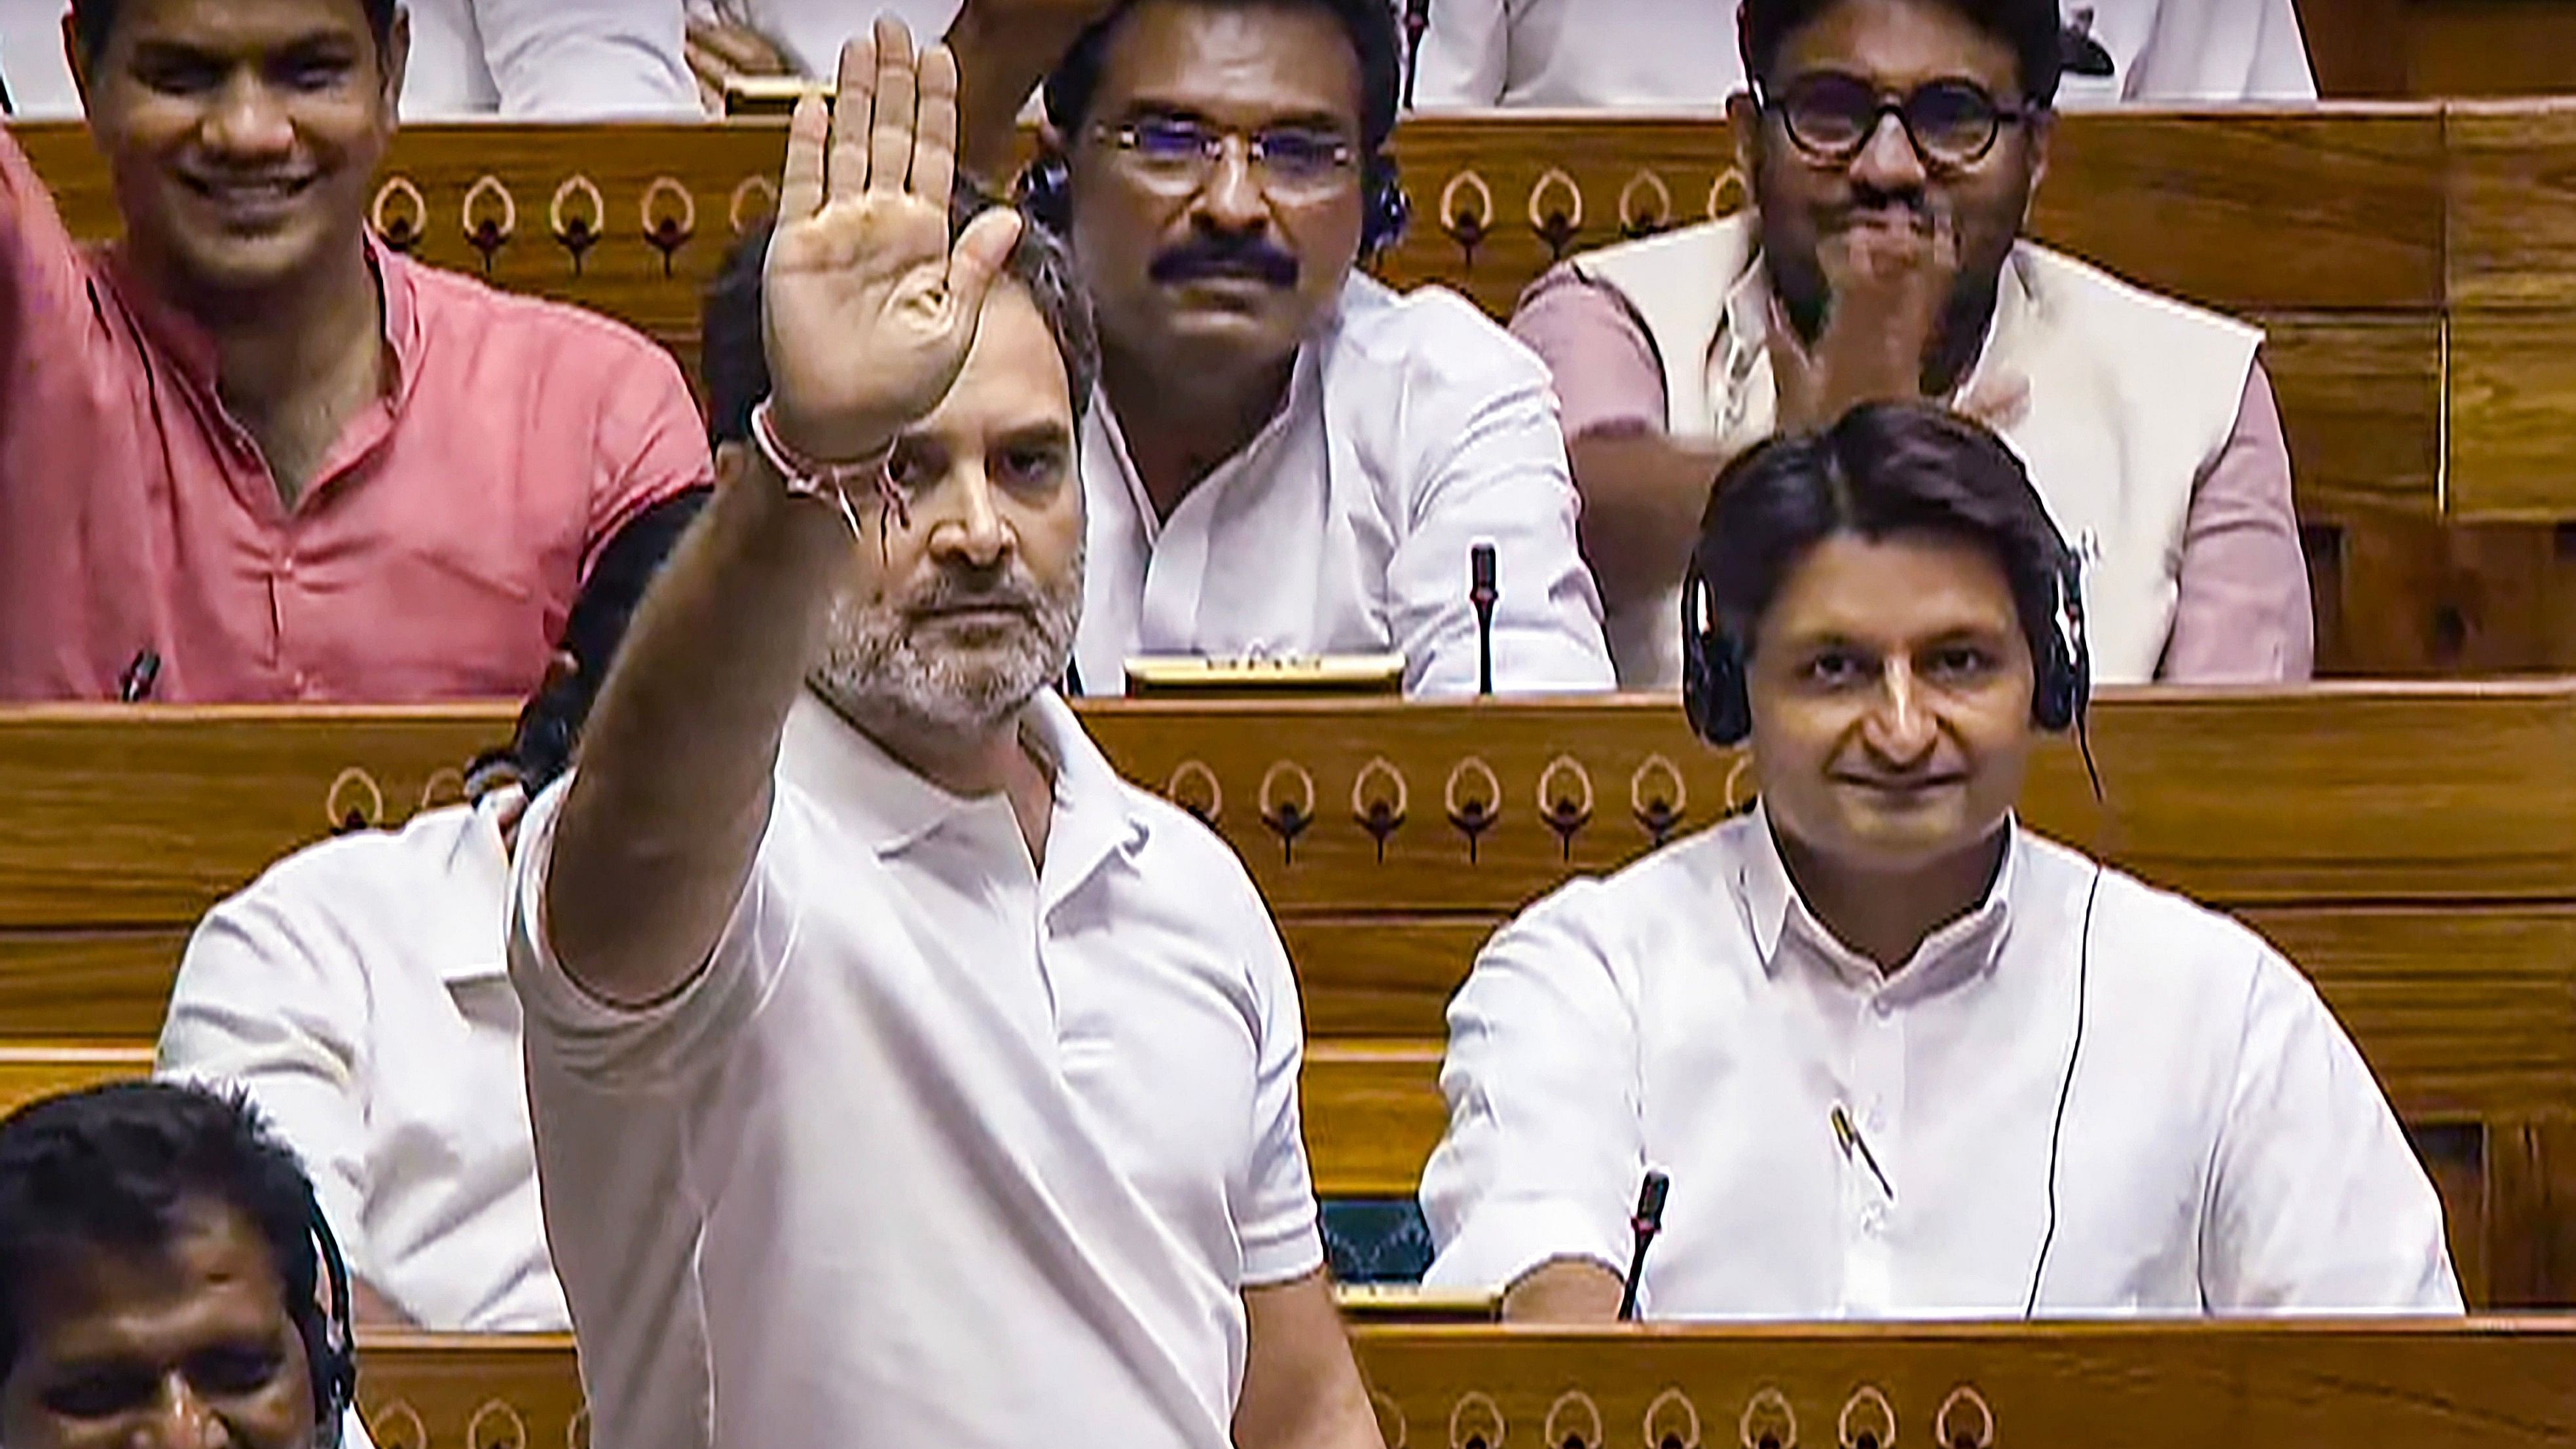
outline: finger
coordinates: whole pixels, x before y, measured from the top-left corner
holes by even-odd
[[[994,206],[978,214],[961,235],[951,255],[948,274],[949,291],[964,317],[978,317],[987,295],[1022,235],[1023,221],[1016,207]]]
[[[953,53],[944,45],[935,45],[923,56],[919,71],[918,129],[910,162],[911,192],[946,212],[952,195],[956,162],[959,72]]]
[[[833,122],[823,99],[809,94],[799,99],[792,114],[779,199],[779,221],[783,224],[806,220],[822,208],[825,197],[826,154]]]
[[[909,31],[900,20],[886,14],[877,20],[873,39],[878,53],[875,114],[871,134],[869,164],[869,188],[874,191],[899,193],[906,188],[916,132],[916,65]]]
[[[878,70],[876,37],[872,33],[846,41],[841,53],[836,99],[831,118],[831,142],[826,175],[828,194],[833,199],[858,195],[868,184],[868,137]]]

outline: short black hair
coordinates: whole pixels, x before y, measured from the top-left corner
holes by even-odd
[[[2059,88],[2066,42],[2064,24],[2057,0],[1938,0],[1980,30],[2010,46],[2017,55],[2023,99],[2036,106],[2051,106]],[[1742,0],[1740,43],[1747,76],[1766,85],[1788,38],[1832,9],[1840,0]]]
[[[1913,530],[1938,533],[1983,546],[2004,570],[2035,665],[2050,657],[2062,582],[2074,572],[2072,555],[2014,451],[1985,427],[1925,402],[1862,404],[1821,432],[1775,436],[1736,458],[1719,475],[1703,519],[1695,560],[1709,586],[1713,622],[1751,654],[1759,624],[1790,572],[1815,546],[1840,533],[1876,540]]]
[[[104,52],[116,21],[123,8],[124,0],[70,0],[76,36],[86,57],[94,59]],[[359,0],[379,50],[388,45],[397,9],[397,0]]]
[[[1362,145],[1371,154],[1383,148],[1396,126],[1402,91],[1403,54],[1394,7],[1388,0],[1178,0],[1182,3],[1219,8],[1311,8],[1329,13],[1342,25],[1357,55],[1362,79]],[[1042,91],[1047,119],[1057,132],[1070,139],[1088,119],[1109,46],[1121,21],[1142,0],[1129,0],[1084,30],[1046,80]]]
[[[265,1242],[284,1287],[286,1311],[303,1340],[309,1370],[324,1361],[327,1327],[317,1292],[321,1265],[313,1228],[317,1211],[312,1187],[295,1155],[274,1136],[244,1095],[171,1082],[134,1081],[111,1084],[36,1101],[0,1120],[0,1383],[14,1372],[29,1340],[27,1296],[49,1271],[81,1251],[165,1252],[187,1226],[186,1213],[211,1205],[238,1214]]]
[[[748,230],[727,255],[703,304],[701,379],[708,396],[711,438],[718,443],[748,441],[752,410],[770,391],[762,324],[762,291],[765,261],[775,223],[766,221]],[[1087,410],[1100,370],[1099,346],[1091,307],[1063,243],[1041,226],[1025,222],[1002,276],[1028,292],[1053,338],[1065,367],[1076,424]],[[959,181],[951,206],[951,237],[960,236],[975,217],[1001,203]]]

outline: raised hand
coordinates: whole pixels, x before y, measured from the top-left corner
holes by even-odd
[[[1829,291],[1825,327],[1812,348],[1805,346],[1775,301],[1769,343],[1783,429],[1826,427],[1858,403],[1923,399],[1925,366],[1960,269],[1957,229],[1945,213],[1935,213],[1924,226],[1876,225],[1848,228],[1824,240],[1817,253]]]
[[[782,440],[799,454],[827,463],[853,463],[879,454],[909,425],[935,409],[958,375],[975,335],[985,297],[1019,237],[1019,214],[1001,207],[979,216],[951,246],[948,211],[956,168],[957,68],[947,49],[935,46],[916,61],[907,29],[889,17],[843,49],[835,105],[808,97],[792,117],[776,230],[765,261],[764,339],[773,392],[773,417]]]

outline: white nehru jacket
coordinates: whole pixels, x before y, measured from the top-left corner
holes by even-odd
[[[727,22],[749,26],[780,46],[805,75],[823,77],[835,75],[839,51],[846,40],[866,33],[880,14],[890,14],[904,21],[918,42],[925,43],[944,35],[962,7],[962,0],[686,0],[689,20],[700,23]]]
[[[412,45],[401,105],[403,117],[414,121],[494,114],[513,119],[696,118],[704,113],[683,49],[683,18],[670,0],[405,0],[411,17]]]
[[[1243,1288],[1305,1277],[1323,1262],[1296,1098],[1302,1032],[1292,976],[1274,928],[1235,856],[1193,819],[1120,781],[1062,702],[1046,695],[1034,711],[1033,749],[1057,762],[1055,808],[1040,871],[1006,799],[950,797],[902,766],[809,695],[788,717],[770,818],[743,898],[703,974],[667,1004],[634,1012],[601,1005],[563,973],[547,949],[541,910],[559,789],[540,799],[522,832],[511,965],[529,1009],[528,1066],[549,1229],[571,1302],[598,1443],[638,1449],[1084,1445],[1202,1449],[1225,1446],[1247,1354]]]
[[[1553,1257],[1590,1258],[1625,1273],[1637,1184],[1650,1165],[1670,1173],[1670,1203],[1643,1277],[1642,1311],[1657,1318],[2019,1317],[2049,1228],[2051,1136],[2081,1002],[2084,1030],[2055,1169],[2056,1228],[2037,1305],[2042,1315],[2460,1311],[2438,1200],[2367,1067],[2305,977],[2245,927],[2109,869],[2098,871],[2086,857],[2017,830],[1985,904],[1932,937],[1892,979],[1830,937],[1797,897],[1760,811],[1664,848],[1611,878],[1572,883],[1497,933],[1453,1004],[1443,1083],[1452,1125],[1427,1167],[1421,1195],[1439,1250],[1434,1284],[1499,1288]],[[1845,1107],[1887,1184],[1832,1129],[1835,1106]]]
[[[303,1160],[352,1270],[423,1327],[459,1331],[562,1331],[570,1319],[546,1253],[523,1080],[520,1006],[505,973],[509,866],[496,816],[516,795],[490,795],[481,805],[424,812],[398,832],[369,832],[326,841],[291,856],[205,916],[186,949],[158,1047],[163,1074],[241,1084]]]
[[[1284,407],[1245,449],[1219,466],[1158,522],[1103,391],[1088,412],[1081,451],[1088,513],[1088,566],[1077,653],[1082,686],[1091,693],[1120,693],[1127,658],[1145,653],[1216,656],[1393,653],[1404,655],[1407,694],[1471,695],[1479,687],[1479,630],[1469,595],[1472,546],[1495,545],[1499,594],[1493,621],[1494,685],[1505,694],[1609,689],[1613,682],[1597,591],[1576,546],[1577,495],[1570,480],[1552,382],[1543,362],[1458,294],[1432,286],[1401,295],[1355,272],[1329,320],[1300,351]]]
[[[1435,0],[1422,50],[1416,99],[1425,108],[1519,107],[1677,109],[1718,107],[1745,85],[1733,3],[1722,0]],[[2069,108],[2130,102],[2312,100],[2317,95],[2293,0],[2095,0],[2063,7],[2070,22],[2085,24],[2114,61],[2110,78],[2065,77],[2060,102]]]

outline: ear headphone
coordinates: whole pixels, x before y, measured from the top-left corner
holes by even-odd
[[[308,1200],[309,1222],[319,1277],[328,1287],[329,1301],[319,1312],[294,1316],[306,1350],[315,1410],[317,1449],[341,1449],[346,1416],[354,1403],[357,1378],[350,1283],[346,1262],[316,1198]]]
[[[1411,205],[1393,158],[1382,150],[1368,155],[1362,162],[1363,215],[1359,259],[1363,263],[1400,242],[1411,221]],[[1034,159],[1022,172],[1015,185],[1014,198],[1024,213],[1059,237],[1071,235],[1071,186],[1069,164],[1063,152],[1051,149]]]
[[[1746,678],[1747,646],[1716,617],[1711,588],[1696,549],[1682,586],[1681,611],[1684,710],[1695,731],[1712,745],[1731,746],[1742,743],[1752,732],[1751,708]],[[2090,664],[2084,624],[2079,560],[2060,542],[2051,568],[2056,596],[2034,658],[2033,723],[2044,731],[2080,730],[2089,699]]]

